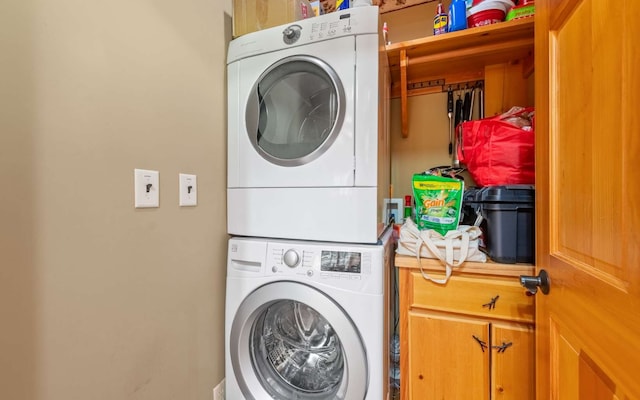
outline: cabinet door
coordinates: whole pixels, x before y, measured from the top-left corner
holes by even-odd
[[[491,355],[491,391],[493,400],[535,400],[535,389],[534,344],[535,340],[533,326],[520,324],[494,323],[491,327],[492,350]]]
[[[445,316],[437,314],[410,312],[408,320],[409,338],[409,347],[407,352],[409,360],[408,371],[401,376],[402,385],[409,385],[409,398],[414,400],[437,399],[455,399],[488,400],[489,396],[489,322]]]

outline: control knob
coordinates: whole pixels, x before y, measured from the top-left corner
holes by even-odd
[[[301,35],[301,31],[302,27],[301,26],[296,24],[297,25],[292,25],[288,27],[282,32],[283,36],[283,40],[285,44],[292,44],[296,42],[300,37]]]
[[[293,268],[297,266],[300,260],[299,254],[294,250],[293,249],[289,249],[284,253],[283,260],[284,264],[291,268]]]

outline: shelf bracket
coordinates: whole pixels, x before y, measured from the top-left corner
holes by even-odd
[[[402,49],[400,52],[400,65],[401,87],[401,131],[403,139],[408,137],[408,109],[407,111],[408,104],[407,95],[408,97],[407,78],[407,73],[408,59],[406,49]]]

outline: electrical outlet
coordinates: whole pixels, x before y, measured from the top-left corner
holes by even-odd
[[[138,169],[134,169],[134,186],[135,208],[140,208],[159,207],[159,171]]]
[[[225,379],[223,379],[213,390],[213,400],[224,400],[225,398],[225,390],[224,392],[225,384]]]

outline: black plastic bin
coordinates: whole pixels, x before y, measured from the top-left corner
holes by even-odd
[[[478,195],[482,214],[486,222],[484,238],[487,253],[493,261],[501,263],[534,263],[535,259],[535,190],[533,185],[508,185],[506,186],[491,186],[482,188]]]
[[[461,211],[460,221],[459,225],[474,225],[477,218],[477,213],[481,212],[481,198],[482,188],[474,187],[470,187],[465,189],[463,196]]]

